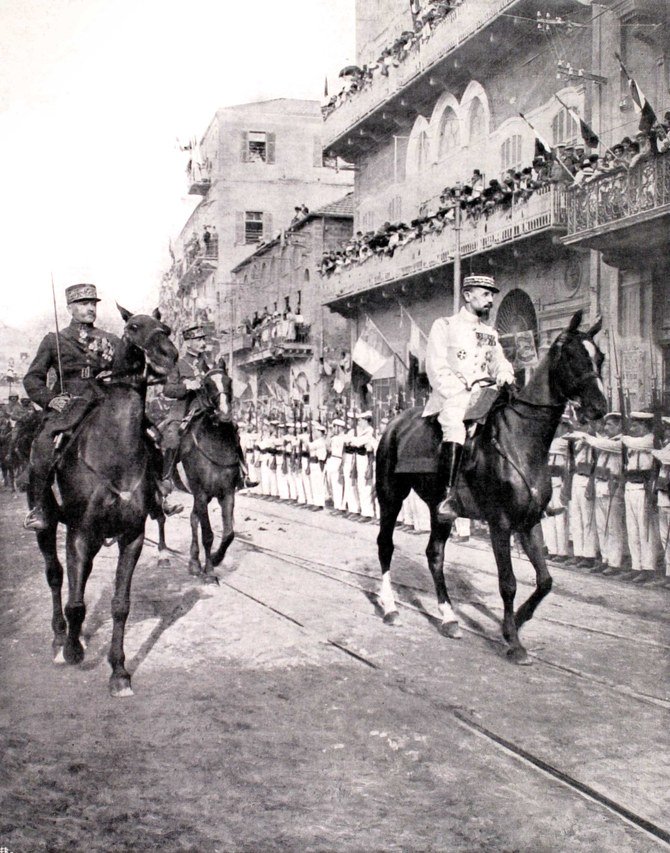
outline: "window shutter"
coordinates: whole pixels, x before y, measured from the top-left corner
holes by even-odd
[[[276,134],[272,132],[268,132],[266,136],[266,162],[269,164],[274,164],[275,162]]]
[[[246,131],[241,131],[241,142],[240,161],[244,163],[248,162],[248,135]]]
[[[245,214],[241,211],[237,211],[235,214],[235,245],[242,245],[245,241]]]
[[[271,238],[272,234],[272,214],[269,212],[263,212],[263,239],[267,240]]]
[[[322,142],[320,136],[314,137],[313,158],[313,164],[314,168],[321,168],[323,165],[323,161]]]

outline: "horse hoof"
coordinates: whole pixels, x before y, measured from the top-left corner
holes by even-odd
[[[110,695],[114,698],[123,698],[132,697],[134,693],[131,687],[130,677],[126,677],[122,678],[111,678],[109,686]]]
[[[462,638],[462,633],[458,621],[451,621],[447,622],[442,622],[440,626],[440,633],[445,637],[451,639],[458,639]]]
[[[214,584],[219,585],[219,578],[217,574],[211,573],[201,573],[201,579],[204,584]]]
[[[70,665],[76,665],[80,663],[84,660],[85,653],[82,645],[79,641],[75,644],[66,645],[63,651],[65,662]]]
[[[392,626],[398,626],[401,624],[400,615],[397,610],[393,610],[384,614],[383,619],[384,624]]]
[[[60,647],[55,653],[53,660],[53,663],[58,666],[66,665],[66,662],[64,654],[63,647]]]
[[[191,561],[188,566],[188,572],[190,575],[200,577],[203,573],[202,568],[199,563]]]
[[[532,661],[529,657],[525,648],[508,648],[507,656],[510,662],[523,666],[528,666],[532,665]]]

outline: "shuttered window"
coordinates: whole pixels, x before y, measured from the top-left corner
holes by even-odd
[[[261,163],[274,164],[276,161],[276,134],[271,132],[255,131],[242,131],[241,136],[241,162],[252,163]]]
[[[243,242],[247,244],[251,244],[259,242],[262,238],[264,225],[263,220],[263,212],[255,211],[246,211],[244,214],[244,238]]]

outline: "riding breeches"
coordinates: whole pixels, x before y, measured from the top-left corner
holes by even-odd
[[[442,430],[442,441],[447,442],[453,442],[461,445],[465,444],[466,434],[464,418],[471,401],[473,393],[478,393],[479,389],[471,391],[464,389],[445,399],[437,418]]]

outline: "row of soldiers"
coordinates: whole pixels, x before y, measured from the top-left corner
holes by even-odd
[[[542,522],[545,544],[552,560],[606,576],[613,576],[639,584],[651,584],[670,588],[670,417],[662,417],[662,448],[655,447],[653,413],[634,410],[625,423],[620,412],[614,411],[607,414],[600,423],[575,430],[569,417],[563,418],[550,449],[549,461],[552,486],[552,497],[547,515]],[[568,548],[572,540],[572,554]]]

